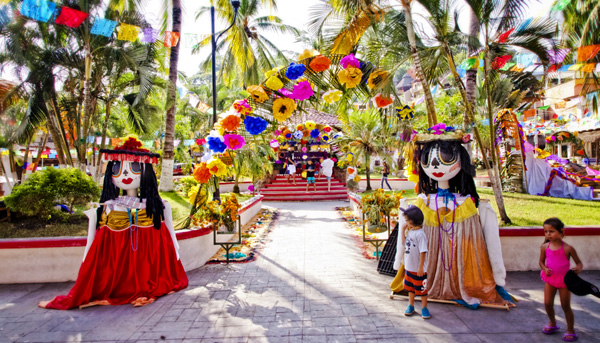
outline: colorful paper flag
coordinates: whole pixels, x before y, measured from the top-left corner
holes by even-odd
[[[476,68],[479,66],[478,59],[475,57],[471,57],[473,58],[466,59],[466,60],[462,62],[461,67],[466,70],[473,69],[471,68]]]
[[[58,17],[55,19],[55,23],[64,25],[68,26],[72,28],[76,28],[80,26],[85,19],[89,16],[87,13],[81,11],[66,7],[62,7],[61,11]]]
[[[499,36],[498,41],[499,43],[503,43],[506,42],[511,33],[515,30],[514,28],[510,28],[509,30],[503,33]]]
[[[10,22],[11,18],[10,19],[10,14],[9,7],[7,6],[4,6],[0,7],[0,29],[2,28]]]
[[[588,60],[596,56],[596,55],[600,50],[600,44],[594,44],[596,45],[591,45],[580,47],[578,48],[577,57],[577,62],[583,62]]]
[[[560,0],[556,2],[550,10],[551,12],[556,11],[561,11],[565,8],[567,7],[571,0]]]
[[[550,64],[558,64],[562,63],[567,54],[571,51],[568,47],[564,49],[559,49],[551,50],[547,51],[547,55]]]
[[[539,110],[545,110],[549,109],[550,105],[545,105],[547,106],[542,106],[537,109]]]
[[[586,73],[592,72],[594,71],[596,64],[597,63],[588,63],[580,70],[583,72],[588,72]]]
[[[38,21],[48,22],[54,13],[56,8],[56,4],[52,2],[45,0],[24,0],[22,4],[20,12],[22,15]]]
[[[501,68],[511,59],[512,55],[503,55],[501,56],[497,56],[492,63],[492,67],[493,69],[497,69]]]
[[[561,69],[562,64],[555,64],[549,67],[548,72],[554,72],[559,70],[560,67]]]
[[[197,34],[190,33],[186,33],[185,35],[184,33],[184,44],[185,48],[193,48],[199,43]]]
[[[154,43],[158,38],[159,30],[154,29],[150,27],[146,27],[143,31],[143,37],[141,41],[144,43]]]
[[[173,47],[177,46],[180,36],[180,32],[176,32],[166,31],[165,33],[164,42],[164,46],[167,47]]]
[[[517,64],[515,63],[509,62],[511,63],[507,63],[501,68],[500,69],[500,70],[507,71],[509,70]]]
[[[93,34],[98,35],[106,36],[107,37],[111,37],[118,23],[114,21],[107,19],[96,17],[94,21],[94,23],[90,32]]]
[[[140,27],[128,24],[122,23],[121,23],[118,29],[118,34],[117,39],[120,40],[124,40],[133,42],[137,40],[139,34],[140,28]]]
[[[584,65],[585,64],[581,64],[579,63],[577,64],[572,65],[567,69],[570,71],[577,71],[581,69]]]

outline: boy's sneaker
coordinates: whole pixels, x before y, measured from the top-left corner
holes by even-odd
[[[427,319],[431,318],[430,312],[429,312],[427,308],[423,307],[425,308],[422,308],[422,312],[421,314],[423,319]]]
[[[408,306],[404,313],[406,317],[407,316],[410,316],[414,314],[415,313],[415,309],[414,306],[410,305],[408,305]]]

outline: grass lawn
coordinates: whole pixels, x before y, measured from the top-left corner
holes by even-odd
[[[507,214],[513,223],[507,226],[542,226],[543,221],[550,217],[557,217],[563,221],[567,226],[588,225],[598,226],[600,222],[600,201],[588,201],[548,197],[536,196],[527,194],[511,193],[503,193]],[[479,188],[478,193],[482,199],[489,199],[497,214],[498,212],[492,189],[483,188]],[[416,197],[414,190],[406,190],[403,196],[410,199]],[[374,191],[358,193],[362,195],[372,194]],[[390,190],[385,193],[392,193]]]
[[[597,226],[600,222],[600,201],[589,201],[547,197],[516,193],[503,193],[507,214],[513,223],[509,226],[541,226],[544,220],[550,217],[557,217],[568,226],[575,225],[593,225]],[[491,189],[478,188],[478,192],[481,198],[489,199],[497,213],[497,206]]]

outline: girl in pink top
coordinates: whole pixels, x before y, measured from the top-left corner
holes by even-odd
[[[570,258],[572,257],[577,266],[573,270],[576,274],[582,270],[583,266],[574,248],[563,241],[564,235],[563,231],[564,225],[558,218],[550,218],[545,221],[543,226],[546,240],[541,247],[539,264],[542,270],[540,274],[542,279],[545,283],[544,292],[544,302],[546,311],[550,321],[543,329],[543,333],[550,334],[560,330],[556,323],[554,308],[554,298],[558,289],[561,304],[567,323],[567,330],[562,339],[569,342],[575,341],[578,337],[574,330],[574,317],[573,312],[570,306],[570,292],[564,283],[564,277],[570,268]]]

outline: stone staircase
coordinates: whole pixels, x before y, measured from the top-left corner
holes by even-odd
[[[331,179],[331,187],[329,193],[327,189],[327,181],[325,177],[316,180],[316,191],[313,190],[312,183],[309,188],[309,192],[306,192],[306,180],[296,175],[296,185],[287,182],[287,175],[279,175],[272,181],[259,191],[265,196],[263,201],[321,201],[348,200],[347,190],[344,184],[335,179]]]

